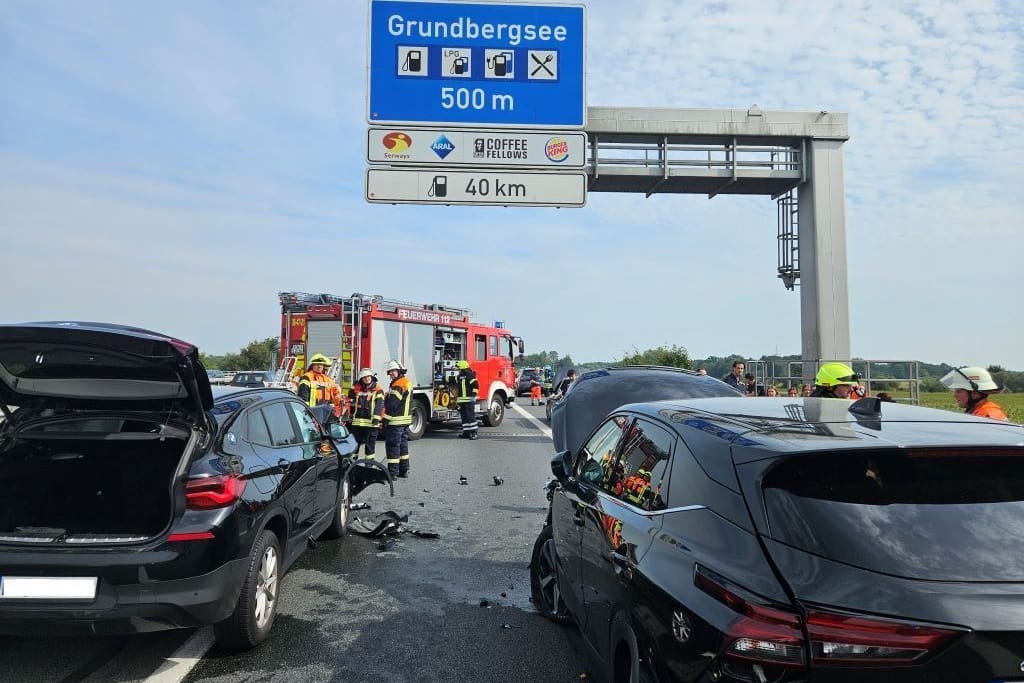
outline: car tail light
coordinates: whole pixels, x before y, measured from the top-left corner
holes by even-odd
[[[168,536],[167,542],[179,542],[203,540],[209,540],[214,538],[214,534],[211,532],[185,532],[181,533],[173,533]]]
[[[806,623],[811,645],[811,659],[813,663],[877,665],[910,664],[941,648],[961,632],[915,624],[812,610],[807,612]]]
[[[193,510],[204,510],[224,507],[233,503],[240,498],[246,487],[246,480],[237,475],[218,475],[192,478],[187,481],[185,494],[187,508]]]
[[[694,582],[696,586],[738,614],[740,618],[726,629],[726,654],[733,658],[790,667],[802,667],[805,663],[804,642],[800,619],[797,614],[770,606],[758,600],[751,594],[731,584],[698,565],[695,570]]]
[[[810,646],[810,660],[813,665],[854,665],[883,667],[900,664],[912,664],[927,655],[943,648],[961,631],[892,620],[850,615],[818,609],[810,609],[804,618],[794,612],[767,605],[765,601],[698,565],[695,569],[694,581],[696,586],[738,614],[740,618],[726,629],[726,655],[733,658],[780,666],[799,667],[805,663],[805,627]]]

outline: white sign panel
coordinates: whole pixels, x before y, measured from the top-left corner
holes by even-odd
[[[451,205],[455,204],[478,205],[583,207],[586,199],[587,174],[583,172],[567,173],[470,170],[369,168],[366,177],[366,198],[368,202],[387,203],[409,203]]]
[[[431,128],[370,128],[368,132],[367,159],[370,163],[382,163],[390,165],[418,165],[560,168],[580,169],[585,166],[587,137],[585,133],[567,132],[528,132]]]

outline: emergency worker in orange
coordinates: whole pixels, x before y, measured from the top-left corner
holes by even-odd
[[[357,384],[349,391],[349,399],[352,409],[351,430],[357,441],[357,456],[360,448],[365,447],[364,451],[366,459],[373,460],[375,455],[375,446],[380,428],[385,399],[383,388],[379,384],[372,369],[365,368],[360,371]]]
[[[540,368],[536,368],[531,376],[530,387],[530,391],[531,405],[540,405],[542,398],[542,380],[540,374]]]
[[[310,358],[307,372],[300,377],[297,389],[298,396],[307,403],[322,424],[326,424],[330,420],[336,420],[341,417],[342,407],[341,391],[331,377],[324,373],[330,365],[330,361],[322,354],[318,353]]]
[[[980,367],[957,368],[943,376],[939,381],[945,386],[953,390],[955,399],[959,406],[968,414],[997,420],[1008,421],[1008,417],[1000,406],[990,399],[989,395],[1001,391],[988,371]]]
[[[384,403],[384,410],[381,416],[384,434],[388,470],[392,477],[408,477],[410,468],[408,445],[408,428],[412,421],[412,383],[406,376],[407,369],[398,361],[393,359],[387,362],[384,367],[391,381]]]

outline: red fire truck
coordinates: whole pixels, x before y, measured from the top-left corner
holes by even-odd
[[[460,421],[454,384],[449,381],[457,374],[456,361],[467,360],[477,376],[480,385],[476,408],[485,425],[497,426],[502,422],[506,406],[515,400],[516,376],[512,361],[525,350],[522,339],[511,335],[499,320],[493,326],[472,322],[469,310],[435,304],[423,305],[355,293],[348,297],[283,291],[279,296],[282,314],[280,354],[282,358],[294,357],[295,375],[305,371],[306,359],[319,352],[338,361],[331,367],[338,383],[346,393],[353,385],[361,368],[370,368],[380,373],[386,360],[396,359],[406,367],[414,389],[410,438],[419,439],[430,424]],[[380,379],[386,390],[388,379],[381,374]]]

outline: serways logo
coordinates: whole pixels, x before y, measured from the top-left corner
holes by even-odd
[[[404,132],[397,131],[387,133],[382,139],[382,143],[386,150],[384,157],[388,159],[409,159],[410,155],[407,153],[413,142],[411,136]]]

